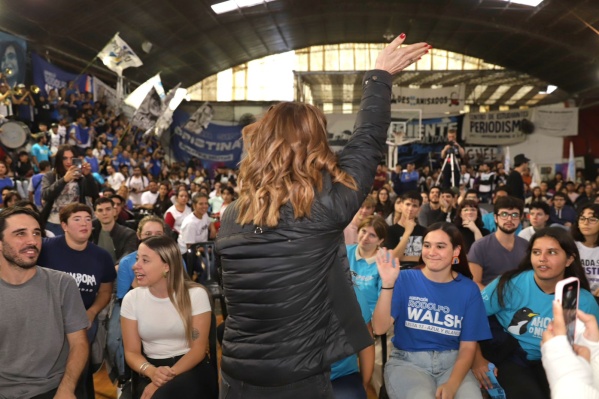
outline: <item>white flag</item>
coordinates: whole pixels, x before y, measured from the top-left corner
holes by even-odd
[[[138,57],[128,44],[123,41],[117,33],[98,54],[97,57],[102,60],[105,66],[119,75],[122,76],[123,70],[129,67],[138,67],[144,64],[139,57]]]
[[[570,181],[575,182],[576,180],[576,171],[574,155],[573,143],[571,140],[569,150],[569,159],[568,164],[566,181]]]

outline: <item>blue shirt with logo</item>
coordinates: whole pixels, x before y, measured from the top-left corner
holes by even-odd
[[[439,283],[429,280],[421,270],[417,269],[401,270],[393,292],[391,307],[391,316],[395,319],[394,327],[395,336],[391,339],[395,347],[405,351],[436,351],[459,350],[460,342],[465,341],[469,342],[490,339],[491,334],[484,306],[478,286],[471,280],[460,274],[453,280],[445,283]]]
[[[382,284],[374,258],[371,259],[357,258],[357,244],[347,245],[347,255],[351,272],[352,272],[352,281],[363,293],[371,313],[373,313],[381,291]]]
[[[552,304],[554,299],[554,294],[548,294],[541,290],[534,280],[534,270],[529,270],[519,274],[511,279],[507,291],[504,290],[504,297],[505,307],[500,307],[496,289],[500,278],[494,280],[481,291],[487,315],[494,315],[507,332],[519,341],[520,345],[526,352],[528,360],[541,360],[540,346],[543,333],[553,318]],[[581,289],[579,299],[579,308],[585,312],[592,314],[599,319],[599,306],[590,292]]]

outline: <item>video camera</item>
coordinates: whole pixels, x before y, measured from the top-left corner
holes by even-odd
[[[447,155],[451,154],[456,155],[460,154],[459,153],[459,150],[457,145],[455,141],[451,140],[453,141],[449,141],[448,144],[450,147],[447,151]]]

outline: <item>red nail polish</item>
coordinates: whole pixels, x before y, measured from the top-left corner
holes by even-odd
[[[405,36],[405,33],[401,33],[400,36],[401,39],[405,38],[406,34]]]

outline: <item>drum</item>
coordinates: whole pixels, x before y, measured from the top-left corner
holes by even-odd
[[[24,123],[16,121],[10,121],[5,123],[0,126],[1,133],[0,134],[0,142],[6,147],[10,149],[17,149],[25,145],[28,139],[30,133],[30,129]]]

